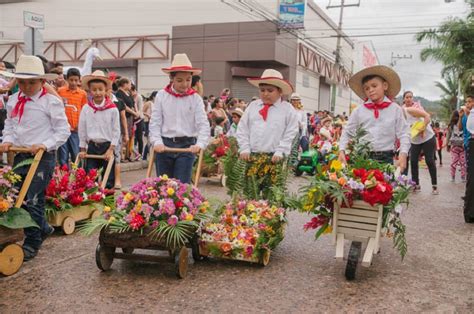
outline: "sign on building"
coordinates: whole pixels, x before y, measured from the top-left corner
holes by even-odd
[[[305,1],[306,0],[280,0],[279,9],[279,26],[282,28],[300,29],[304,27]]]
[[[24,26],[37,29],[44,29],[44,15],[38,14],[32,12],[26,11],[24,11]]]

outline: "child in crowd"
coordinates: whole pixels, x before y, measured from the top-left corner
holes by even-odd
[[[406,168],[407,156],[410,146],[409,128],[403,113],[403,109],[397,104],[391,100],[399,93],[401,86],[400,79],[396,72],[385,66],[380,65],[367,68],[353,75],[349,81],[350,88],[361,98],[365,100],[364,105],[357,107],[350,116],[347,124],[343,130],[339,144],[340,148],[339,160],[344,163],[347,161],[345,155],[349,142],[355,135],[356,130],[361,127],[368,132],[364,139],[372,144],[372,152],[370,157],[381,162],[393,163],[395,144],[396,140],[400,139],[400,145],[399,166],[402,171]]]
[[[303,111],[303,106],[301,102],[301,98],[298,93],[293,93],[290,98],[291,103],[295,109],[298,116],[299,126],[299,135],[300,139],[299,144],[303,152],[307,151],[309,148],[309,144],[307,124],[307,116],[304,110]]]
[[[71,134],[66,143],[58,149],[58,161],[61,166],[67,164],[68,164],[69,158],[74,163],[79,152],[79,141],[78,130],[79,118],[82,108],[87,102],[87,94],[85,91],[78,87],[81,82],[81,76],[79,70],[75,68],[72,68],[68,70],[66,75],[67,85],[59,88],[58,93],[63,100],[66,114],[70,128]]]
[[[171,67],[162,69],[170,77],[171,83],[157,93],[151,115],[150,126],[150,140],[157,154],[156,161],[157,176],[166,174],[170,177],[178,179],[185,183],[190,183],[195,156],[201,149],[205,149],[209,140],[210,129],[202,98],[191,88],[192,76],[200,74],[201,70],[193,67],[186,54],[176,54],[173,59]],[[187,153],[165,153],[166,147],[175,148],[190,148],[191,152]]]
[[[447,129],[447,150],[451,155],[451,163],[450,167],[451,175],[451,182],[455,182],[455,176],[458,165],[461,173],[461,179],[464,183],[466,180],[466,167],[464,147],[463,143],[464,143],[462,130],[458,129],[458,124],[460,116],[459,111],[455,110],[452,115],[450,122]]]
[[[236,137],[238,126],[239,123],[241,118],[244,113],[243,109],[237,108],[231,112],[232,118],[232,123],[229,130],[227,134],[228,137]]]
[[[53,80],[58,76],[54,74],[45,74],[42,62],[38,57],[22,55],[19,59],[14,73],[0,71],[2,75],[15,78],[20,91],[11,96],[7,104],[7,117],[3,134],[3,142],[0,146],[0,152],[7,152],[11,146],[30,147],[33,154],[44,149],[43,155],[25,198],[25,208],[39,227],[29,227],[24,229],[25,239],[23,245],[24,261],[32,260],[37,254],[45,238],[54,232],[54,228],[48,225],[45,216],[45,191],[54,171],[55,163],[55,151],[66,142],[70,135],[70,130],[62,101],[58,98],[48,93],[44,86],[46,80]],[[19,153],[14,156],[14,166],[33,157],[28,153]],[[15,171],[25,179],[30,166],[22,166]]]
[[[80,114],[79,125],[80,154],[83,158],[86,154],[99,155],[105,155],[105,160],[95,159],[88,159],[86,163],[86,170],[94,169],[106,169],[108,160],[114,157],[115,149],[119,142],[120,138],[120,116],[117,108],[107,94],[111,88],[111,82],[102,71],[98,70],[89,75],[84,77],[82,81],[82,85],[89,93],[91,97],[86,106],[84,106]],[[111,170],[106,186],[109,189],[114,187],[114,171]]]
[[[260,98],[251,102],[240,120],[236,135],[239,146],[240,158],[249,161],[251,153],[268,153],[272,155],[271,162],[277,163],[290,154],[293,141],[298,133],[298,116],[292,105],[286,101],[282,100],[282,96],[292,94],[293,88],[290,83],[285,80],[280,72],[272,69],[265,70],[260,78],[248,78],[249,83],[259,88]]]
[[[214,129],[214,137],[218,137],[225,134],[224,130],[225,126],[225,119],[221,117],[217,117],[216,119],[215,117],[215,125],[216,125]]]

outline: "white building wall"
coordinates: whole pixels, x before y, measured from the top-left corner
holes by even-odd
[[[319,110],[319,78],[317,74],[310,72],[306,70],[299,65],[297,68],[296,80],[296,84],[295,89],[302,99],[302,103],[305,111],[310,112]]]

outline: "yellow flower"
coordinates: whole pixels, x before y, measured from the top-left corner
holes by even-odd
[[[240,222],[245,223],[249,220],[248,219],[246,215],[243,215],[239,218]]]
[[[336,171],[338,171],[342,169],[343,167],[342,163],[338,160],[333,160],[331,164],[331,168],[335,170]]]
[[[231,234],[231,239],[234,239],[238,236],[239,232],[235,229],[234,228]]]
[[[191,221],[195,218],[194,217],[193,215],[188,213],[189,214],[186,214],[185,220],[187,221]]]
[[[139,212],[141,211],[142,203],[142,202],[143,201],[139,200],[136,205],[135,208],[136,211]]]
[[[248,204],[247,209],[252,212],[255,211],[255,206],[252,204]]]
[[[125,193],[124,200],[128,202],[129,202],[133,200],[134,198],[134,197],[131,193],[127,193],[126,195]]]
[[[329,225],[325,230],[323,234],[328,234],[332,233],[333,230],[331,225]]]
[[[174,189],[170,187],[170,188],[167,189],[167,193],[170,197],[171,196],[175,193],[175,190]]]
[[[255,213],[253,213],[250,215],[251,219],[255,222],[258,222],[259,221],[259,217],[257,213],[253,212]]]
[[[116,220],[115,217],[111,216],[108,221],[108,223],[110,223]]]
[[[168,181],[168,176],[165,174],[161,176],[162,180],[166,181],[167,179]]]
[[[111,211],[111,207],[107,206],[105,206],[103,210],[105,212],[110,212]]]

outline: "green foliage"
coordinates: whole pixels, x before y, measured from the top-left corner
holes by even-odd
[[[394,248],[396,248],[399,252],[402,259],[403,260],[406,255],[408,248],[405,235],[406,229],[406,227],[399,219],[395,221],[394,222],[393,226],[395,229],[393,240]]]
[[[240,159],[236,159],[232,164],[231,162],[225,163],[225,175],[227,176],[226,185],[228,189],[228,194],[232,196],[234,193],[241,194],[243,193],[244,187],[245,175],[246,177],[247,163]]]
[[[21,208],[11,207],[7,212],[0,215],[0,225],[10,229],[20,229],[30,227],[39,227],[33,220],[30,215],[25,209]]]
[[[12,169],[14,171],[18,169],[26,166],[30,166],[34,161],[34,160],[32,157],[31,159],[27,159],[22,161],[15,165]]]
[[[160,221],[159,225],[154,230],[150,232],[150,237],[157,239],[166,239],[166,246],[173,249],[183,247],[193,235],[196,230],[199,226],[198,222],[194,221],[178,221],[176,225],[171,225],[164,221]]]

